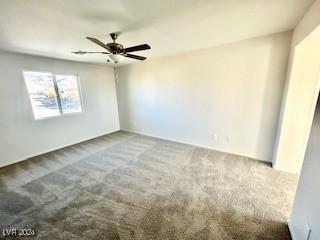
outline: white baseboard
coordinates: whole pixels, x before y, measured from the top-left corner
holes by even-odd
[[[41,155],[51,152],[77,144],[91,140],[97,138],[104,136],[108,134],[114,133],[121,130],[121,129],[118,128],[107,132],[96,135],[94,135],[90,137],[84,138],[80,140],[76,141],[73,141],[65,145],[62,145],[51,148],[46,149],[45,151],[33,153],[31,155],[27,155],[23,158],[22,159],[18,159],[1,164],[0,163],[0,168],[1,168],[18,163],[29,159],[30,158]]]
[[[299,240],[295,237],[294,232],[292,226],[289,221],[288,223],[288,227],[292,240]]]
[[[216,149],[210,146],[206,145],[196,144],[179,140],[171,138],[164,137],[156,135],[144,133],[144,132],[137,131],[121,128],[120,130],[128,132],[146,136],[156,138],[165,140],[179,143],[193,146],[197,147],[204,148],[211,150],[228,154],[232,154],[235,155],[252,159],[259,161],[270,163],[272,164],[272,161],[270,160],[265,160],[259,159],[254,156],[250,156],[246,155],[236,152],[227,152],[222,150]]]

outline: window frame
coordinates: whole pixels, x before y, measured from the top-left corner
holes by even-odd
[[[58,118],[64,116],[71,116],[75,115],[82,114],[84,113],[84,109],[83,96],[81,87],[80,78],[79,74],[69,73],[56,73],[47,71],[35,70],[28,70],[24,69],[23,71],[22,69],[22,76],[24,80],[25,85],[29,100],[31,108],[32,108],[33,118],[35,121],[39,121],[47,119]],[[27,84],[27,80],[25,77],[24,72],[34,72],[38,73],[51,74],[54,88],[55,90],[57,102],[59,113],[59,115],[53,116],[49,116],[38,118],[36,118],[34,110],[32,103],[32,101],[28,88]],[[62,105],[58,86],[56,79],[56,75],[75,76],[77,81],[77,88],[79,93],[79,97],[81,109],[81,111],[79,112],[63,113]]]
[[[67,73],[53,73],[54,78],[54,82],[57,93],[59,104],[58,102],[59,108],[60,112],[61,110],[60,116],[65,116],[76,115],[84,113],[84,109],[83,98],[81,87],[79,74]],[[79,112],[63,113],[63,111],[60,96],[58,85],[56,79],[56,75],[73,76],[75,76],[77,80],[77,86],[79,94],[80,103],[81,109],[81,111]]]

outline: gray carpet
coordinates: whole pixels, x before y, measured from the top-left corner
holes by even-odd
[[[204,240],[208,239],[219,240],[285,240],[289,238],[286,222],[290,213],[297,181],[297,176],[273,170],[269,164],[238,156],[196,147],[120,131],[89,141],[69,147],[0,169],[0,227],[31,228],[36,230],[37,236],[29,239],[149,239],[165,240],[169,239]]]

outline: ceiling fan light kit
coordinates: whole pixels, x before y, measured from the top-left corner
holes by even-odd
[[[106,51],[100,52],[92,52],[82,51],[80,50],[72,53],[80,55],[89,54],[106,54],[107,56],[107,62],[118,63],[119,61],[117,57],[117,55],[121,56],[138,60],[144,60],[147,58],[146,57],[130,54],[132,52],[146,50],[151,49],[151,47],[147,44],[143,44],[131,47],[125,48],[124,48],[122,44],[116,43],[116,40],[119,34],[117,33],[110,33],[110,36],[112,40],[112,42],[106,44],[96,38],[88,37],[86,38],[89,40],[103,48],[107,50],[107,53]]]

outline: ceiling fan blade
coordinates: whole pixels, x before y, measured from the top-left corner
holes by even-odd
[[[80,51],[76,51],[72,52],[72,53],[80,55],[86,54],[88,52]]]
[[[124,57],[133,58],[134,59],[141,60],[145,60],[146,58],[146,57],[130,54],[123,54]]]
[[[104,48],[108,50],[107,45],[105,44],[99,40],[95,38],[90,37],[86,37],[87,39],[91,41]]]
[[[79,51],[74,51],[76,52],[72,52],[72,53],[80,55],[89,54],[109,54],[109,52],[93,52]]]
[[[124,53],[138,51],[151,49],[151,47],[147,44],[144,44],[135,46],[131,47],[125,48],[123,50]]]

